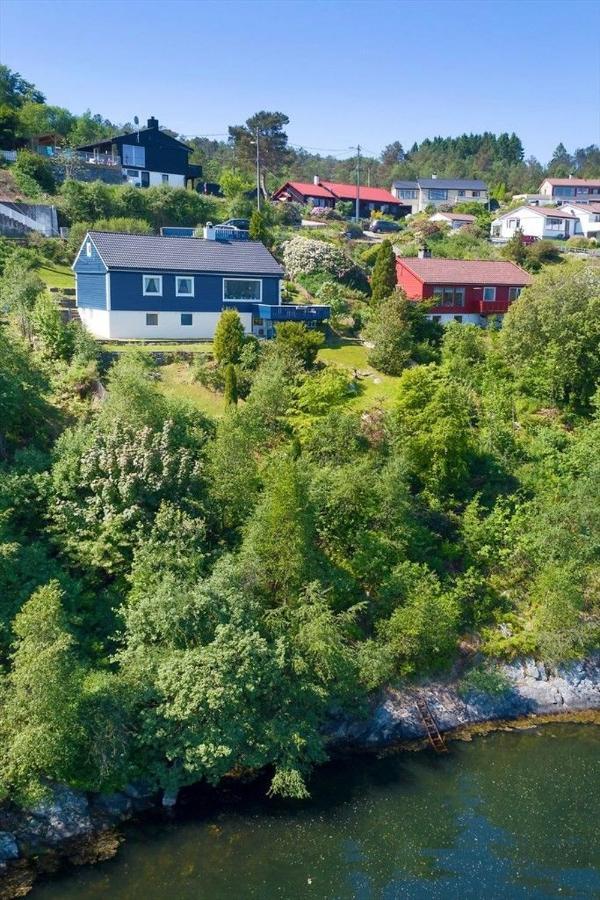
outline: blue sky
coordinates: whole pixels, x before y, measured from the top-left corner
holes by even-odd
[[[39,86],[50,102],[80,112],[88,108],[118,122],[155,115],[161,123],[183,134],[221,134],[259,109],[281,110],[290,117],[289,141],[311,148],[333,149],[340,158],[351,154],[348,147],[359,142],[370,152],[377,155],[385,144],[397,139],[407,147],[428,136],[484,131],[517,131],[527,152],[546,162],[559,140],[571,149],[600,141],[600,5],[594,0],[437,0],[430,2],[359,0],[257,0],[204,0],[4,0],[0,0],[0,59]]]

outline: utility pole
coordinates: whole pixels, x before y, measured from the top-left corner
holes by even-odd
[[[356,184],[356,193],[355,216],[355,221],[358,223],[360,219],[360,154],[361,148],[359,143],[356,148],[357,152]]]
[[[257,200],[257,211],[260,212],[260,168],[259,145],[259,131],[257,127],[256,132],[256,178]]]

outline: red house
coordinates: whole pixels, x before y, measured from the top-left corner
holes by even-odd
[[[316,175],[312,183],[294,182],[288,181],[272,195],[272,200],[291,201],[315,207],[335,207],[338,201],[349,201],[355,204],[357,196],[357,184],[344,184],[320,180]],[[406,215],[410,210],[410,206],[405,205],[388,191],[382,188],[358,185],[359,215],[366,218],[374,211],[380,211],[396,217]]]
[[[420,251],[419,258],[397,258],[397,278],[399,287],[403,288],[409,299],[420,300],[435,298],[436,302],[427,315],[443,324],[452,320],[486,326],[488,317],[506,313],[510,304],[517,299],[523,287],[530,285],[533,280],[529,274],[514,263],[507,261],[467,260],[432,258],[426,255],[427,251]]]

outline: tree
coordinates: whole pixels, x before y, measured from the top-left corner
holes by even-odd
[[[252,189],[252,182],[245,176],[236,170],[230,168],[226,168],[221,170],[219,177],[219,183],[224,196],[229,200],[235,200]]]
[[[226,366],[225,375],[224,399],[227,406],[237,404],[238,400],[237,378],[235,366],[231,362]]]
[[[240,356],[245,340],[244,328],[237,310],[225,310],[221,314],[215,330],[213,345],[213,350],[216,360],[222,365],[234,364],[239,362]]]
[[[48,160],[38,154],[26,150],[22,150],[17,153],[17,160],[13,168],[13,172],[18,185],[25,191],[25,184],[30,183],[27,181],[21,184],[20,179],[32,179],[39,188],[49,193],[53,193],[55,189],[55,181],[51,166]]]
[[[255,167],[257,150],[256,143],[258,139],[258,149],[260,165],[260,184],[264,196],[268,196],[265,180],[267,174],[276,174],[288,161],[290,156],[287,144],[288,138],[283,129],[289,122],[289,118],[281,112],[273,112],[261,111],[247,119],[244,126],[229,126],[229,141],[233,145],[236,161],[250,172]]]
[[[386,146],[381,153],[380,158],[383,165],[391,167],[396,165],[396,164],[404,161],[406,157],[402,144],[398,141],[394,141],[394,142]]]
[[[401,292],[396,292],[382,300],[374,310],[366,330],[366,337],[373,345],[368,354],[369,363],[385,374],[399,375],[412,359],[421,362],[428,362],[436,356],[436,346],[441,337],[439,326],[426,320],[426,313],[420,304],[410,303]]]
[[[291,360],[302,364],[306,369],[314,365],[318,351],[324,341],[324,337],[321,332],[308,329],[303,322],[282,322],[277,325],[274,344],[276,351]]]
[[[571,174],[574,167],[574,162],[573,158],[568,152],[562,141],[557,146],[554,152],[548,167],[548,177],[567,177]]]
[[[37,297],[33,311],[32,318],[34,335],[36,340],[40,344],[43,351],[49,358],[67,360],[71,356],[73,349],[73,335],[63,321],[56,299],[44,291]]]
[[[377,256],[373,272],[371,283],[371,294],[373,302],[376,303],[390,296],[395,290],[397,284],[396,257],[391,242],[386,239],[382,243]]]
[[[43,283],[33,268],[34,260],[18,253],[14,252],[6,263],[3,275],[0,281],[0,298],[5,309],[9,311],[23,338],[32,341],[32,315],[37,300],[44,289]]]
[[[250,220],[249,231],[249,236],[251,240],[259,241],[264,244],[269,244],[270,242],[268,230],[264,215],[256,209],[252,213]]]
[[[527,259],[527,247],[523,240],[523,234],[521,230],[517,229],[514,234],[504,246],[501,251],[503,257],[510,260],[518,265],[523,266]]]
[[[22,106],[24,102],[29,101],[37,103],[45,103],[45,96],[31,83],[27,81],[19,74],[15,72],[5,65],[0,65],[0,104],[6,104],[12,108],[17,109]]]

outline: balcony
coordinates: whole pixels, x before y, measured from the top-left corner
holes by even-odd
[[[278,321],[322,322],[330,318],[330,307],[326,305],[296,305],[286,304],[281,306],[264,304],[258,304],[258,314],[263,320]]]
[[[480,300],[479,303],[481,315],[488,315],[503,314],[508,311],[509,301],[505,300],[491,301]]]
[[[66,147],[38,144],[34,144],[32,147],[33,152],[46,157],[67,159],[93,165],[116,167],[121,167],[121,162],[120,157],[116,155],[74,150]]]

